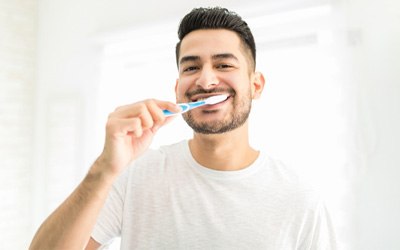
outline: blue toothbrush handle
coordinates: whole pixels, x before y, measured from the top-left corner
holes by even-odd
[[[185,103],[182,103],[177,105],[181,107],[181,111],[177,113],[174,113],[168,110],[163,110],[164,115],[168,117],[169,116],[175,115],[186,112],[187,111],[191,108],[190,107],[189,105]]]
[[[203,101],[197,101],[199,102],[185,103],[180,103],[177,105],[181,107],[181,111],[177,113],[174,113],[168,110],[163,110],[164,115],[166,116],[170,116],[180,114],[190,110],[197,107],[203,106],[206,103]]]
[[[176,114],[178,113],[173,113],[168,110],[163,110],[164,115],[168,117],[169,116],[171,116]]]

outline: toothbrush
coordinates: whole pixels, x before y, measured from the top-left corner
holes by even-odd
[[[181,103],[177,104],[181,107],[181,111],[177,113],[170,112],[169,110],[163,110],[164,115],[166,116],[170,116],[180,114],[188,111],[192,109],[206,105],[211,105],[219,103],[226,100],[228,97],[228,95],[215,95],[217,96],[212,96],[203,100],[198,101],[194,102],[186,103]]]

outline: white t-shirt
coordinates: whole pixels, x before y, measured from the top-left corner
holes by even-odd
[[[115,183],[102,210],[92,235],[95,240],[103,245],[107,245],[116,237],[121,236],[121,249],[197,249],[201,250],[224,249],[230,250],[239,249],[324,249],[336,249],[332,224],[322,201],[315,191],[303,184],[294,172],[261,152],[257,160],[249,167],[236,171],[217,171],[199,165],[192,157],[187,140],[176,144],[162,147],[158,150],[150,150],[131,165]]]

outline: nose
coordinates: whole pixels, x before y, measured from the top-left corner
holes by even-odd
[[[196,85],[202,87],[203,89],[207,89],[214,88],[217,84],[218,86],[219,81],[216,74],[215,73],[212,68],[208,67],[203,67],[200,74],[198,79],[196,81]]]

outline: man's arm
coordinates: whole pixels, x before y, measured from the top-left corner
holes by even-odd
[[[49,216],[39,229],[34,238],[29,249],[84,249],[89,240],[92,229],[96,221],[98,215],[106,199],[113,180],[113,176],[106,176],[101,172],[98,171],[97,162],[92,167],[88,174],[80,184],[68,198]]]
[[[165,124],[173,117],[167,118],[163,115],[162,109],[167,109],[174,112],[180,112],[180,107],[173,103],[154,100],[148,100],[118,108],[108,118],[106,129],[106,138],[103,152],[95,162],[84,179],[74,191],[45,221],[41,226],[34,237],[29,249],[38,249],[42,250],[51,249],[84,249],[86,245],[90,249],[96,249],[100,245],[92,239],[90,237],[98,216],[103,206],[114,181],[128,164],[134,160],[143,152],[148,148],[157,129]]]

